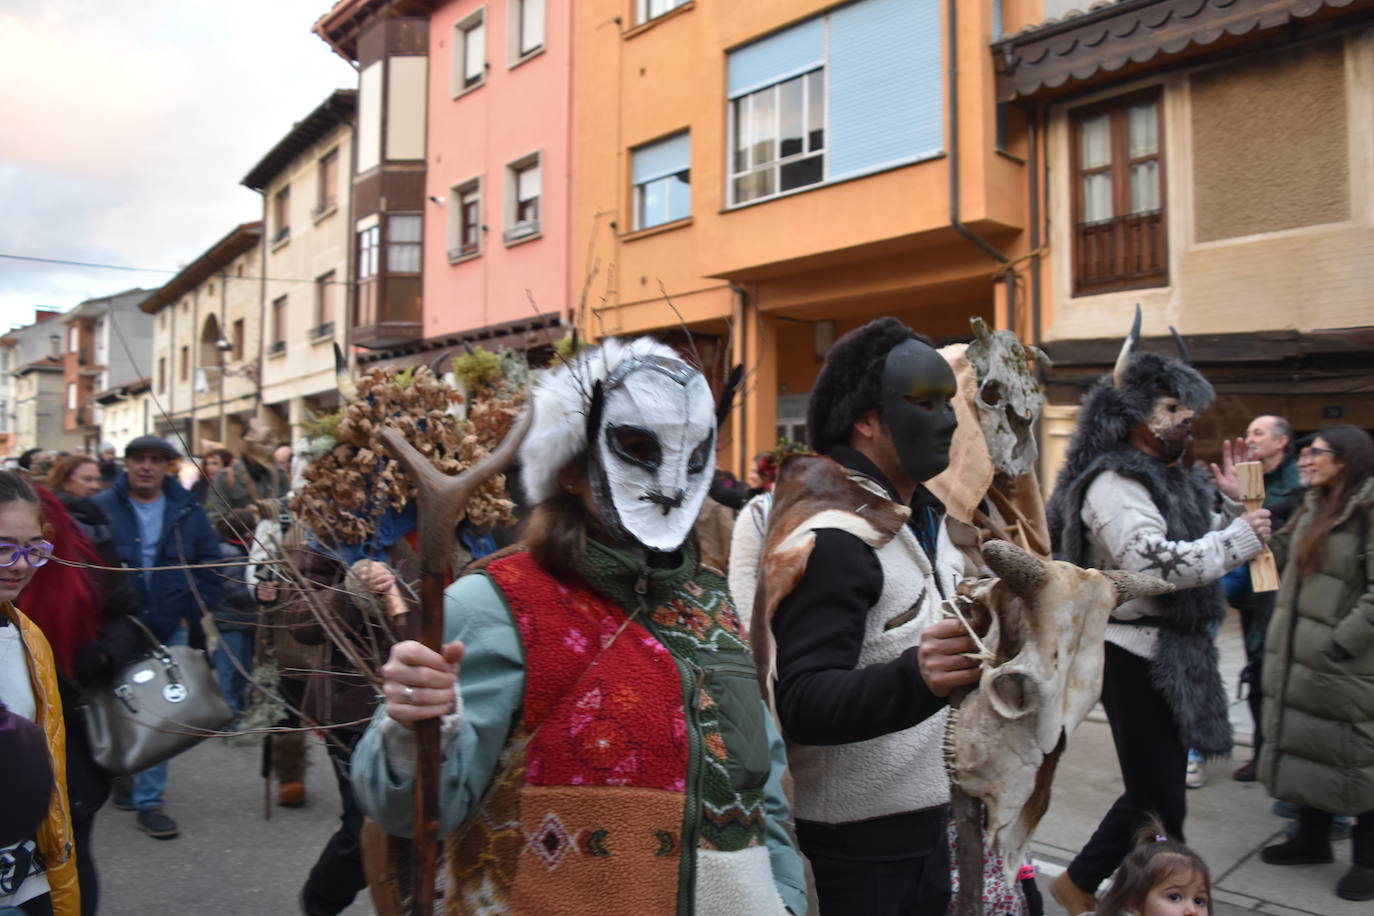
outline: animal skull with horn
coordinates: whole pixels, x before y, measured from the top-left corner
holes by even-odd
[[[1104,663],[1104,634],[1110,612],[1126,600],[1173,590],[1170,585],[1149,575],[1125,571],[1085,569],[1063,562],[1042,560],[1008,542],[993,540],[982,548],[987,565],[998,577],[967,581],[945,605],[947,613],[962,620],[979,645],[985,665],[978,685],[949,716],[946,752],[951,782],[964,793],[986,804],[988,828],[1011,869],[1018,865],[1031,834],[1048,807],[1053,774],[1068,737],[1099,699]]]

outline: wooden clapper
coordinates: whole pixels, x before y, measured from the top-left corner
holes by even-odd
[[[1235,466],[1240,497],[1247,511],[1252,511],[1262,508],[1265,495],[1263,464],[1259,461],[1237,462]],[[1253,592],[1258,593],[1274,591],[1279,588],[1279,578],[1275,558],[1266,545],[1260,553],[1249,562],[1249,567]]]

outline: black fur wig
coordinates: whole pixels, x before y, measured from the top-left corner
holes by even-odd
[[[1207,408],[1214,398],[1214,390],[1211,384],[1191,366],[1179,360],[1146,352],[1132,354],[1120,388],[1115,387],[1113,373],[1109,372],[1098,380],[1083,399],[1065,461],[1056,480],[1056,491],[1078,478],[1094,460],[1101,455],[1127,446],[1130,430],[1146,421],[1159,397],[1174,397],[1198,414]]]
[[[831,348],[816,380],[808,403],[807,420],[809,444],[816,453],[825,454],[834,446],[849,444],[852,424],[867,411],[882,404],[882,376],[887,355],[893,348],[907,340],[915,340],[934,347],[934,342],[891,316],[874,320],[842,336]]]

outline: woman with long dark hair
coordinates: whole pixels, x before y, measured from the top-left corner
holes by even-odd
[[[1270,542],[1284,571],[1276,611],[1268,631],[1263,672],[1263,725],[1265,737],[1259,776],[1273,796],[1298,804],[1298,834],[1261,852],[1262,860],[1273,865],[1320,864],[1334,860],[1329,835],[1333,814],[1358,814],[1352,838],[1352,867],[1336,886],[1337,895],[1348,900],[1374,900],[1374,558],[1368,544],[1374,523],[1374,440],[1357,426],[1343,425],[1323,429],[1312,441],[1307,460],[1309,490],[1293,521]]]

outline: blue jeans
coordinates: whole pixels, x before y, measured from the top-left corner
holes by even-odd
[[[133,775],[132,803],[139,812],[162,807],[163,803],[167,779],[167,763],[163,762]],[[186,626],[182,624],[166,643],[170,646],[188,644],[188,631]]]
[[[231,630],[221,630],[215,658],[219,687],[232,711],[237,715],[243,712],[247,701],[246,693],[253,667],[254,635],[253,631]]]

